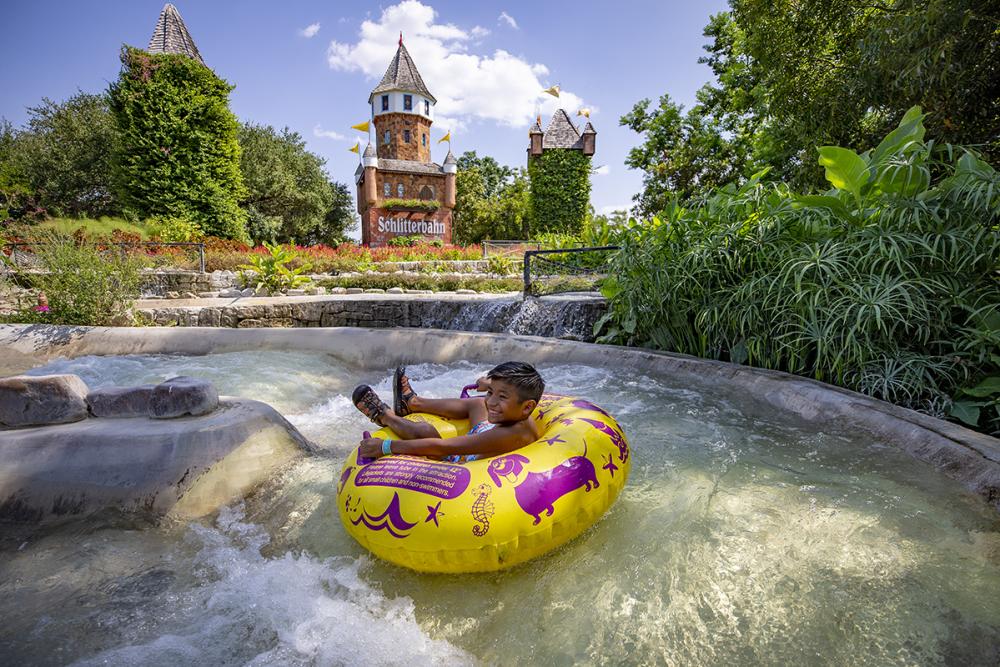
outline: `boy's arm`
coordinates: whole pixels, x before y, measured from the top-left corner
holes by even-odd
[[[436,457],[451,455],[496,455],[509,452],[529,444],[533,439],[527,430],[501,426],[482,433],[459,436],[447,439],[437,438],[428,438],[392,441],[391,450],[393,454],[405,454]],[[361,455],[371,458],[382,456],[382,440],[369,438],[361,442]]]

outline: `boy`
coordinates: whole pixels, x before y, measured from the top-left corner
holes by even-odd
[[[378,425],[391,428],[402,440],[366,438],[361,441],[360,456],[375,458],[390,454],[406,454],[433,457],[457,462],[498,455],[518,449],[539,439],[539,430],[531,415],[544,390],[544,382],[533,366],[522,362],[506,362],[490,370],[485,377],[477,380],[477,391],[486,391],[486,396],[463,399],[432,399],[419,396],[412,390],[404,367],[398,367],[394,375],[394,404],[393,409],[380,400],[371,387],[363,384],[354,390],[352,400],[358,409]],[[468,419],[472,426],[467,435],[443,439],[431,424],[402,419],[412,412],[422,412],[454,419]]]

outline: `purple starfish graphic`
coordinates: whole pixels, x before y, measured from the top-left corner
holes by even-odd
[[[441,503],[440,501],[434,506],[427,505],[428,512],[428,516],[425,520],[425,523],[433,520],[436,526],[439,527],[438,518],[446,514],[440,511],[440,507]]]
[[[567,442],[558,435],[552,437],[544,440],[549,446],[551,446],[557,443],[563,443]]]
[[[601,468],[608,470],[612,478],[614,477],[614,472],[619,469],[617,465],[613,462],[614,456],[613,454],[608,454],[608,462]]]
[[[559,420],[561,424],[568,426],[573,424],[575,419],[571,418],[563,418]]]

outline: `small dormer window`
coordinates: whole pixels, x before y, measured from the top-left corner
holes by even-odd
[[[422,144],[425,148],[427,144],[427,136],[425,132],[423,135],[422,133]]]
[[[404,95],[403,99],[404,101],[404,110],[408,111],[412,111],[413,105],[412,95]]]
[[[384,131],[383,142],[384,144],[388,144],[390,141],[390,132],[391,131],[388,130]]]
[[[387,111],[389,108],[389,95],[381,95],[381,107],[382,111]]]
[[[397,186],[397,195],[399,198],[403,198],[405,193],[404,185],[400,182]]]
[[[384,197],[390,197],[391,195],[391,184],[385,181],[383,189]]]
[[[429,100],[424,100],[424,115],[429,116],[430,104]]]

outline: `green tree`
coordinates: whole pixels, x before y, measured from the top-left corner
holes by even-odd
[[[549,149],[529,161],[528,171],[530,182],[530,215],[533,233],[549,233],[580,234],[589,207],[591,160],[582,151],[571,149]]]
[[[7,179],[13,178],[13,172],[19,174],[18,180],[39,204],[51,214],[96,217],[116,212],[112,186],[111,149],[117,133],[105,96],[80,92],[60,104],[44,97],[40,106],[28,108],[29,118],[27,126],[23,131],[15,133],[9,127],[4,131],[9,157],[1,160],[6,166]]]
[[[307,150],[301,135],[286,128],[278,132],[273,127],[247,123],[241,126],[239,139],[242,152],[240,164],[247,195],[242,203],[249,213],[248,230],[254,241],[309,244],[319,243],[336,244],[355,223],[349,191],[345,185],[331,182],[324,170],[325,160]]]
[[[667,204],[671,193],[685,198],[706,193],[723,181],[743,179],[767,166],[771,175],[801,189],[824,188],[823,170],[816,163],[814,145],[837,145],[856,148],[873,144],[896,125],[905,109],[916,104],[926,109],[928,130],[944,142],[977,146],[990,161],[1000,158],[1000,25],[1000,8],[994,0],[885,0],[881,2],[812,0],[730,0],[731,11],[713,15],[703,34],[711,40],[701,61],[710,67],[715,78],[697,93],[697,103],[685,114],[668,98],[661,98],[659,108],[648,114],[645,100],[620,121],[643,135],[643,143],[629,155],[629,165],[644,171],[644,191],[636,199],[643,213],[650,214]]]
[[[245,238],[246,213],[237,204],[245,193],[240,167],[239,124],[227,105],[232,87],[199,62],[182,55],[149,53],[127,46],[122,49],[122,68],[119,78],[109,89],[110,106],[119,131],[114,153],[115,180],[123,208],[140,217],[184,217],[196,223],[205,233],[228,238]]]
[[[527,175],[523,169],[515,169],[501,165],[490,156],[478,157],[474,151],[468,151],[458,158],[458,171],[456,177],[456,206],[453,213],[453,240],[459,244],[477,243],[487,239],[508,239],[529,238],[531,231],[528,217],[529,205],[529,188]]]

